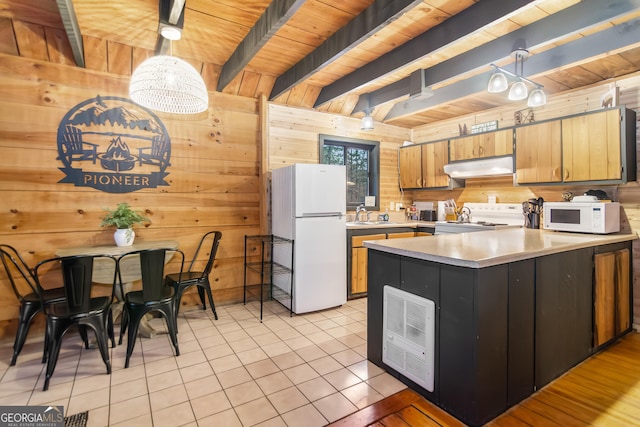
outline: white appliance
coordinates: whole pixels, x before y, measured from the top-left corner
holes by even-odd
[[[463,206],[469,210],[471,219],[470,223],[466,223],[447,221],[436,221],[434,234],[449,234],[493,230],[507,228],[522,227],[524,223],[524,219],[522,211],[522,204],[504,203],[476,203],[466,202]]]
[[[346,277],[346,167],[342,165],[304,164],[296,164],[272,171],[272,231],[274,235],[294,240],[293,266],[291,266],[291,253],[288,245],[274,247],[273,258],[275,262],[293,268],[292,298],[281,302],[295,313],[303,313],[335,307],[344,304],[347,298]],[[272,282],[286,292],[290,285],[287,278],[275,276]]]
[[[620,206],[618,202],[608,202],[590,201],[584,202],[580,201],[576,202],[545,202],[543,205],[544,228],[550,230],[602,234],[612,233],[620,231]]]
[[[430,392],[434,392],[435,366],[435,302],[393,287],[385,285],[383,289],[383,347],[382,358],[384,363],[418,384]]]

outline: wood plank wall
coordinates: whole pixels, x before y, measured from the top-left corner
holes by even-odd
[[[398,148],[406,141],[410,141],[411,130],[376,122],[372,131],[364,131],[360,130],[361,120],[357,119],[299,108],[294,108],[270,103],[268,111],[268,171],[295,163],[319,163],[319,135],[324,134],[345,137],[380,141],[380,205],[383,210],[391,202],[401,202],[403,197],[398,184]]]
[[[211,279],[216,289],[215,296],[219,304],[242,301],[244,234],[260,234],[261,197],[259,171],[260,159],[259,100],[211,92],[209,111],[193,117],[160,116],[171,138],[171,166],[167,167],[169,185],[122,194],[112,194],[90,188],[58,183],[65,175],[58,169],[64,165],[57,159],[56,133],[61,119],[74,106],[97,95],[128,97],[129,77],[0,54],[0,200],[0,242],[16,247],[31,265],[54,254],[58,247],[113,243],[113,229],[102,229],[98,226],[106,208],[125,201],[148,215],[152,221],[149,227],[136,227],[137,238],[143,240],[177,239],[188,260],[192,257],[199,239],[206,231],[217,229],[224,233]],[[19,306],[4,275],[0,270],[0,319],[8,329],[14,331]],[[203,264],[207,254],[201,253],[199,263]],[[168,271],[178,266],[168,265]]]
[[[620,202],[623,210],[621,226],[623,231],[639,233],[640,229],[640,186],[637,181],[618,186],[562,186],[514,187],[511,177],[501,178],[467,180],[465,188],[448,191],[414,191],[408,192],[409,197],[415,201],[428,201],[455,198],[458,204],[466,202],[486,202],[489,196],[496,196],[498,202],[509,203],[519,203],[532,197],[543,197],[545,201],[560,201],[563,191],[570,191],[578,195],[590,189],[602,189],[614,199]],[[619,104],[636,111],[638,117],[637,128],[637,140],[640,141],[640,72],[620,79],[614,80],[549,97],[547,105],[535,109],[534,116],[536,121],[550,119],[600,109],[601,97],[609,88],[609,84],[614,83],[619,87]],[[459,134],[458,125],[469,125],[498,120],[499,128],[514,126],[514,111],[527,106],[521,103],[515,108],[505,101],[505,106],[476,114],[461,116],[455,119],[413,129],[413,142],[422,142],[448,138]],[[633,245],[633,265],[634,325],[640,325],[640,240],[636,240]],[[640,161],[640,153],[636,157]]]

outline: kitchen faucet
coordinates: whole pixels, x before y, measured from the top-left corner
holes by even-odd
[[[367,211],[363,203],[356,208],[356,212],[355,217],[356,222],[360,223],[361,222],[360,217],[360,213],[363,212],[367,213]]]

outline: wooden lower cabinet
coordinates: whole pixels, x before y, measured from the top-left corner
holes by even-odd
[[[416,236],[415,232],[411,230],[411,232],[387,233],[387,237],[388,239],[401,238],[411,238]]]
[[[353,236],[351,239],[351,274],[350,295],[366,293],[367,291],[367,272],[368,264],[367,255],[368,249],[363,246],[363,242],[366,240],[377,240],[386,239],[387,237],[386,233],[382,233],[378,234],[374,234],[358,236]]]
[[[630,316],[629,282],[630,260],[630,252],[628,247],[607,252],[594,254],[594,346],[598,347],[608,342],[629,328],[631,323]]]

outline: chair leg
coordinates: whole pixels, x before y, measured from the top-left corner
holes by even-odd
[[[213,312],[215,320],[218,320],[217,312],[216,311],[214,302],[211,289],[209,284],[207,281],[205,286],[203,286],[206,291],[209,301],[209,303]],[[203,287],[199,287],[200,290]]]
[[[177,337],[177,319],[172,314],[175,313],[175,308],[171,305],[163,306],[157,308],[159,312],[163,315],[167,324],[168,332],[176,353],[176,357],[180,355]]]
[[[63,334],[69,325],[68,322],[47,319],[48,341],[48,356],[45,379],[43,389],[43,391],[48,391],[49,383],[55,369],[57,362],[61,346]]]
[[[135,313],[128,314],[129,320],[127,342],[127,350],[125,364],[125,368],[129,367],[130,358],[133,352],[134,347],[136,342],[139,325],[142,318],[146,313],[146,311],[144,312],[135,311]],[[123,310],[123,315],[127,309]],[[122,338],[122,331],[121,336]]]
[[[111,374],[111,366],[109,358],[108,347],[108,339],[107,332],[105,328],[106,319],[103,316],[94,318],[87,319],[87,326],[94,330],[96,337],[97,344],[103,360],[107,369],[107,374]]]
[[[78,325],[78,328],[79,334],[81,337],[85,345],[85,349],[89,349],[90,345],[89,346],[89,341],[87,333],[86,326],[82,325]]]
[[[43,355],[41,363],[46,363],[48,358],[49,350],[49,339],[51,332],[50,333],[48,322],[47,322],[45,326],[45,335],[44,342]]]
[[[127,329],[129,322],[128,313],[126,309],[123,305],[123,309],[121,313],[121,325],[119,337],[119,343],[117,344],[121,345],[122,344],[123,336]]]
[[[197,285],[197,288],[199,296],[201,303],[203,306],[203,310],[207,311],[206,310],[206,303],[203,286]]]
[[[13,355],[9,366],[13,366],[16,364],[17,358],[23,347],[26,340],[32,319],[40,310],[40,306],[22,305],[20,309],[19,318],[19,323],[13,348]]]
[[[112,311],[109,308],[107,315],[107,330],[108,336],[111,341],[112,345],[112,349],[116,347],[114,332],[114,327]]]

